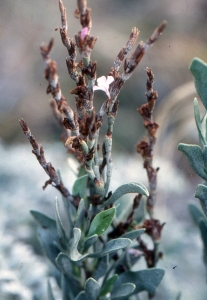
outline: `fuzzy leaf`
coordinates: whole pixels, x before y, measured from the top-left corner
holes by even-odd
[[[73,267],[72,268],[72,263],[69,257],[65,254],[61,252],[56,259],[57,266],[59,267],[64,274],[70,278],[72,277]]]
[[[96,300],[99,294],[100,288],[100,286],[98,282],[92,278],[88,278],[85,283],[85,295],[87,299],[88,300]]]
[[[79,241],[81,237],[81,230],[78,228],[74,228],[73,231],[73,235],[74,235],[73,239],[71,243],[70,255],[70,259],[73,261],[79,261],[88,256],[88,253],[83,255],[79,253],[78,249],[77,249]]]
[[[97,280],[102,277],[102,276],[106,274],[106,270],[107,271],[109,266],[109,262],[108,255],[107,255],[103,257],[98,260],[98,264],[94,271],[94,272],[93,276],[95,280]]]
[[[199,109],[198,102],[196,98],[194,98],[194,115],[197,128],[199,135],[200,143],[201,141],[202,146],[206,144],[206,142],[204,136],[202,132],[201,125],[200,114]]]
[[[138,223],[136,224],[143,222],[144,218],[145,220],[146,212],[146,197],[142,197],[138,207],[135,212],[134,215],[133,219]]]
[[[79,194],[80,198],[82,198],[86,197],[86,189],[87,185],[88,175],[84,175],[80,177],[79,177],[75,182],[72,189],[72,195],[74,196],[78,196]]]
[[[109,227],[112,221],[115,214],[116,210],[113,206],[112,208],[108,209],[97,214],[94,218],[90,226],[88,236],[89,237],[95,234],[96,234],[99,236],[103,234]]]
[[[57,231],[60,239],[61,245],[65,248],[63,249],[67,249],[67,245],[68,241],[65,231],[65,230],[62,223],[59,212],[58,202],[57,198],[55,202],[56,219]]]
[[[203,154],[201,148],[197,145],[191,145],[180,143],[178,146],[178,150],[182,151],[184,153],[188,160],[190,164],[193,169],[199,176],[205,180],[207,180],[207,175],[204,171],[204,167]]]
[[[105,206],[112,204],[122,196],[125,194],[130,193],[137,193],[142,194],[146,196],[150,195],[149,194],[148,191],[145,186],[139,183],[132,182],[132,183],[125,184],[118,187],[112,195],[107,201],[102,204]]]
[[[140,236],[141,234],[145,232],[145,231],[144,227],[143,229],[141,229],[130,231],[126,233],[123,235],[122,236],[123,238],[127,238],[131,240],[133,240]]]
[[[115,274],[105,282],[100,291],[100,292],[99,296],[101,297],[106,295],[106,294],[111,292],[112,289],[114,284],[117,280],[119,276],[116,274]]]
[[[115,284],[113,289],[113,293],[114,292],[121,287],[119,286],[125,283],[130,283],[128,282],[135,284],[136,287],[132,294],[136,294],[142,291],[148,291],[149,295],[154,295],[156,290],[156,289],[160,283],[165,273],[163,269],[153,268],[150,269],[133,272],[134,271],[128,271],[121,274]]]
[[[59,250],[55,244],[59,244],[59,238],[56,226],[56,222],[52,219],[45,215],[39,212],[35,211],[30,211],[33,217],[34,217],[38,224],[38,237],[44,251],[48,258],[50,259],[53,264],[55,264],[55,260],[58,255],[60,251]]]
[[[196,90],[201,99],[202,102],[206,110],[207,108],[207,84],[206,80],[207,76],[207,65],[205,62],[198,58],[194,58],[190,66],[190,70],[192,73],[194,78]]]
[[[194,221],[198,226],[199,224],[200,218],[203,218],[204,216],[203,212],[198,205],[194,203],[190,203],[189,206],[189,210],[192,217]]]
[[[55,300],[52,290],[51,284],[50,283],[48,279],[47,292],[48,296],[48,300]]]
[[[204,172],[207,173],[207,145],[204,145],[203,148],[203,153],[204,167]]]
[[[81,229],[81,225],[82,225],[84,221],[85,207],[84,199],[82,198],[79,204],[77,213],[76,218],[76,219],[74,227],[79,228]]]
[[[84,249],[84,251],[87,251],[97,240],[98,239],[98,235],[96,234],[95,234],[91,236],[85,240]]]
[[[88,300],[85,295],[85,293],[86,292],[82,291],[76,296],[75,300]]]
[[[129,296],[134,291],[136,287],[133,283],[124,283],[126,284],[121,284],[117,290],[113,290],[113,292],[111,294],[111,300],[116,299],[118,299]]]
[[[131,240],[126,238],[117,238],[119,239],[114,239],[108,242],[104,247],[104,248],[101,253],[101,257],[102,257],[108,254],[119,250],[120,249],[121,249],[125,248],[131,244]]]
[[[202,219],[201,219],[199,223],[199,226],[200,230],[203,243],[204,249],[203,248],[204,254],[204,261],[206,265],[207,261],[207,225],[206,220]]]
[[[199,184],[196,189],[195,196],[195,197],[199,199],[203,210],[206,216],[207,216],[207,186],[200,184]]]

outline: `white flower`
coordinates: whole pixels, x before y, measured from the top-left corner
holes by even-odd
[[[106,93],[109,98],[110,98],[109,87],[109,86],[114,80],[115,79],[111,76],[107,76],[107,78],[104,76],[102,76],[97,79],[97,86],[96,84],[93,88],[94,92],[96,90],[102,90]]]

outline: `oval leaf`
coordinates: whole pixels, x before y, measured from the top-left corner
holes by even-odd
[[[52,289],[51,285],[48,279],[47,292],[48,296],[48,300],[55,300]]]
[[[110,241],[107,243],[106,244],[104,248],[101,253],[101,257],[105,256],[106,255],[119,250],[120,249],[121,249],[125,248],[131,244],[131,240],[126,238],[117,238],[119,239],[114,239]]]
[[[67,247],[68,239],[66,235],[65,230],[62,223],[59,212],[59,208],[58,201],[56,198],[55,204],[56,220],[57,230],[60,240],[60,242],[62,246],[66,251],[67,249]]]
[[[72,195],[74,196],[78,196],[79,194],[80,198],[82,198],[86,197],[86,191],[87,185],[88,175],[83,175],[83,176],[78,178],[75,182],[72,189]]]
[[[120,285],[118,289],[113,291],[111,294],[111,300],[115,299],[119,299],[130,295],[135,290],[136,286],[132,283],[127,283]]]
[[[114,286],[113,291],[114,292],[123,284],[128,282],[133,283],[136,287],[133,292],[132,294],[136,294],[140,292],[145,290],[146,291],[151,295],[155,294],[156,289],[160,283],[164,275],[165,271],[162,269],[154,268],[150,269],[133,272],[134,271],[128,271],[121,274],[116,282]]]
[[[76,297],[75,300],[88,300],[85,295],[85,292],[84,291],[80,292]]]
[[[119,276],[116,274],[113,275],[113,276],[104,283],[100,291],[100,292],[99,296],[101,297],[106,295],[106,294],[111,292],[112,289],[114,284],[117,280]]]
[[[199,199],[203,210],[207,218],[207,186],[200,184],[199,184],[196,189],[195,196],[195,197]]]
[[[122,196],[125,194],[130,193],[137,193],[142,194],[146,196],[150,195],[149,194],[148,191],[145,186],[139,183],[132,182],[132,183],[125,184],[118,187],[112,195],[107,201],[102,204],[105,206],[112,204]]]
[[[194,78],[196,90],[201,99],[202,102],[206,110],[207,108],[207,84],[206,80],[207,76],[207,65],[205,62],[198,58],[194,58],[190,66],[190,70],[192,73]]]
[[[178,146],[178,150],[182,151],[184,153],[188,160],[190,164],[193,169],[199,176],[205,180],[207,180],[207,175],[204,171],[204,167],[203,154],[201,148],[197,145],[191,145],[180,143]]]
[[[88,278],[85,283],[85,293],[87,300],[96,300],[99,294],[100,288],[100,286],[98,282],[92,278]]]
[[[30,211],[33,216],[37,222],[38,224],[38,237],[44,251],[48,258],[50,259],[53,264],[55,264],[55,260],[59,253],[60,252],[58,248],[55,244],[59,245],[59,238],[56,226],[56,222],[52,219],[45,215],[39,212],[35,211]]]
[[[197,203],[190,203],[189,206],[189,210],[192,217],[194,221],[198,226],[199,224],[200,218],[204,218],[204,216],[203,211],[199,208]]]
[[[99,236],[103,234],[109,227],[112,221],[116,211],[116,210],[114,207],[107,210],[101,212],[96,215],[93,220],[90,226],[88,236],[89,237],[95,234],[96,234]]]
[[[199,138],[202,146],[203,146],[206,144],[205,137],[204,139],[205,134],[203,135],[201,127],[200,113],[199,110],[198,102],[196,98],[194,98],[194,115],[197,128],[199,134]]]
[[[62,272],[69,278],[71,278],[73,275],[73,268],[72,263],[68,256],[65,254],[61,252],[56,259],[56,261],[57,265]]]
[[[136,230],[135,230],[128,232],[121,236],[124,238],[127,238],[131,240],[133,240],[137,238],[143,233],[145,232],[145,228],[140,229]]]
[[[74,261],[79,261],[88,256],[88,253],[84,255],[80,254],[77,248],[78,246],[79,241],[81,237],[81,230],[78,228],[74,228],[73,231],[74,236],[71,244],[70,257],[71,260]]]
[[[98,237],[98,235],[96,234],[91,236],[85,240],[84,249],[84,251],[86,251],[97,241]]]

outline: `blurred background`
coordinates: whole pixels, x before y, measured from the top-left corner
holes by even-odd
[[[142,120],[136,111],[146,100],[145,94],[146,76],[145,67],[151,67],[155,77],[154,89],[158,90],[159,97],[155,111],[155,120],[160,126],[155,154],[155,165],[161,167],[158,179],[158,195],[156,217],[167,223],[163,233],[163,246],[171,255],[163,263],[163,267],[172,271],[172,266],[180,264],[180,268],[173,269],[174,274],[169,272],[170,287],[165,282],[160,293],[159,300],[175,299],[180,290],[185,290],[181,299],[198,300],[207,299],[202,295],[206,288],[205,270],[202,266],[202,249],[198,232],[194,228],[188,212],[187,206],[190,200],[194,201],[193,197],[195,188],[200,181],[191,169],[182,154],[176,150],[178,142],[197,143],[197,133],[193,117],[193,99],[196,94],[191,74],[188,69],[191,59],[196,56],[207,62],[207,36],[206,32],[207,18],[207,0],[144,0],[97,0],[88,2],[88,6],[92,8],[93,25],[91,34],[98,38],[91,59],[98,61],[97,77],[107,75],[117,54],[126,43],[132,28],[136,26],[140,31],[139,40],[145,41],[159,24],[165,19],[168,23],[164,33],[143,58],[140,64],[122,90],[119,97],[120,103],[114,131],[114,178],[111,185],[112,190],[124,181],[140,181],[147,184],[146,175],[142,170],[142,162],[136,154],[136,145],[145,133],[142,124]],[[38,0],[34,1],[16,0],[0,0],[0,41],[1,45],[0,58],[1,71],[0,76],[0,152],[1,158],[0,165],[1,219],[0,223],[2,239],[1,253],[2,261],[1,269],[10,272],[16,270],[17,278],[24,282],[29,277],[18,272],[23,258],[11,253],[11,243],[22,243],[20,247],[34,245],[35,233],[28,209],[41,209],[52,215],[54,199],[58,195],[50,186],[43,194],[41,187],[47,179],[31,152],[31,148],[22,132],[17,120],[22,117],[26,120],[33,134],[46,150],[46,157],[57,168],[61,169],[66,184],[70,189],[75,178],[67,163],[68,156],[63,145],[59,142],[60,130],[52,115],[49,103],[52,97],[46,94],[47,83],[44,77],[44,66],[39,49],[42,42],[48,42],[52,36],[56,40],[51,58],[57,61],[61,88],[70,106],[75,110],[74,97],[68,92],[75,87],[67,72],[65,61],[67,54],[66,48],[61,43],[59,32],[54,29],[61,25],[58,0]],[[67,8],[68,26],[68,33],[71,38],[81,29],[79,22],[73,15],[77,1],[68,0],[63,2]],[[105,99],[104,93],[97,91],[95,97],[95,106],[97,111]],[[27,286],[35,288],[39,283],[37,274]],[[0,270],[0,283],[4,282],[5,274]],[[38,250],[28,248],[28,255]],[[190,232],[192,237],[187,240],[183,238]],[[19,299],[30,299],[28,294]],[[104,126],[101,134],[105,134],[106,128]],[[191,274],[189,280],[184,274]],[[188,253],[190,262],[187,260],[186,253]],[[174,241],[169,241],[170,236]]]

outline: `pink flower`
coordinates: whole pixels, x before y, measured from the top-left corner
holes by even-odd
[[[83,40],[84,39],[86,35],[88,35],[89,30],[88,27],[83,27],[85,28],[82,28],[80,35],[81,40]]]
[[[93,88],[94,92],[96,90],[102,90],[106,93],[109,98],[110,98],[109,87],[109,86],[114,80],[115,79],[111,76],[107,76],[107,78],[104,76],[102,76],[97,79],[97,86],[96,84]]]

